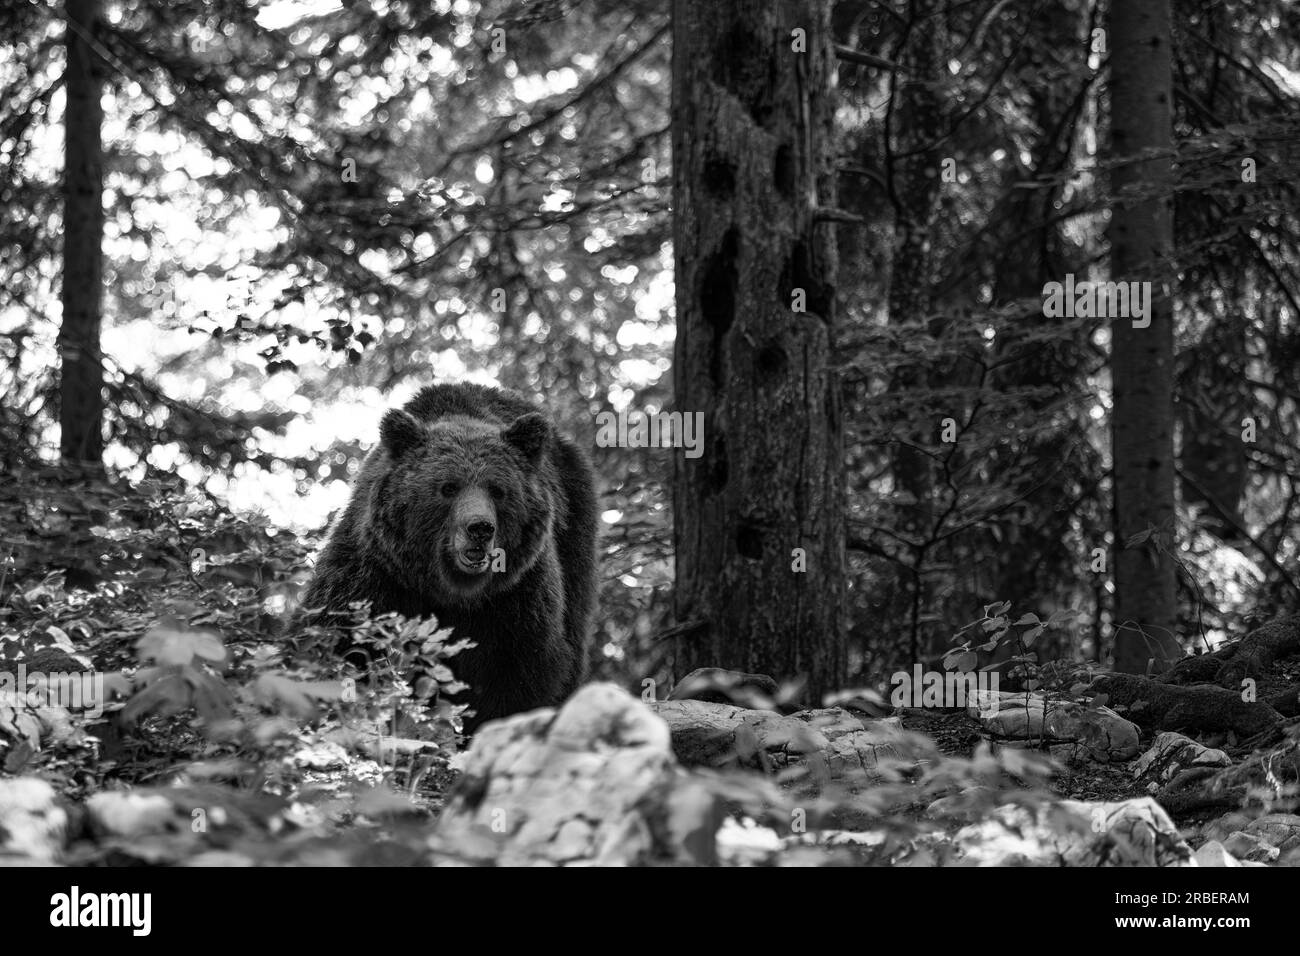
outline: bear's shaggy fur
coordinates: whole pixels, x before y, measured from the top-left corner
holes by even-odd
[[[576,445],[557,434],[549,419],[518,394],[469,383],[427,386],[401,409],[392,409],[382,418],[379,443],[367,456],[354,483],[350,501],[333,526],[302,603],[305,611],[345,611],[351,602],[370,600],[372,613],[395,611],[410,617],[431,615],[478,645],[451,660],[456,676],[471,687],[468,698],[477,715],[467,725],[471,730],[483,721],[563,701],[585,677],[588,629],[595,593],[596,504],[591,465]]]

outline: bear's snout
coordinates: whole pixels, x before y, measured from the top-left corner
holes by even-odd
[[[459,570],[468,574],[479,574],[488,570],[490,555],[495,546],[495,537],[497,529],[495,507],[489,496],[480,488],[467,488],[457,499],[453,507],[452,523],[453,535],[452,547],[455,563]]]

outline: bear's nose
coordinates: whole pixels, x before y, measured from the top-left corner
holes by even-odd
[[[495,526],[491,521],[479,518],[470,522],[466,529],[466,531],[470,538],[480,542],[486,541],[494,536],[495,530]]]

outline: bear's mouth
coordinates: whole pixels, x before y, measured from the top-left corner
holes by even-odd
[[[487,548],[478,547],[469,547],[454,552],[454,563],[458,570],[468,574],[480,574],[488,570],[489,564]]]

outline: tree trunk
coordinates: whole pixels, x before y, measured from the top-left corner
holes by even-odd
[[[98,55],[90,48],[99,16],[99,0],[67,0],[66,48],[65,169],[64,177],[62,319],[58,342],[61,364],[60,418],[63,461],[96,468],[102,467],[103,377],[100,344],[102,301],[102,236],[104,231],[101,130],[101,69]]]
[[[888,187],[895,214],[892,261],[888,297],[888,314],[891,325],[924,324],[932,312],[932,231],[940,208],[943,117],[942,84],[946,67],[946,0],[910,0],[908,31],[897,57],[905,73],[895,79],[890,125],[885,134],[894,144]],[[930,530],[934,477],[930,458],[918,448],[934,446],[939,422],[926,422],[922,431],[907,436],[910,443],[896,446],[892,471],[895,487],[915,500],[902,511],[906,536],[923,540]],[[932,369],[924,365],[909,365],[896,370],[893,386],[894,391],[924,390],[935,383]]]
[[[677,677],[699,666],[720,666],[781,677],[804,675],[814,698],[845,679],[843,454],[838,386],[829,363],[835,308],[835,251],[832,221],[817,222],[816,208],[834,206],[829,2],[806,0],[675,0],[673,70],[674,236],[676,280],[675,396],[679,411],[704,414],[704,454],[698,458],[675,457],[676,612],[679,623],[702,622],[675,640]]]
[[[1150,281],[1152,296],[1149,327],[1134,328],[1132,319],[1117,316],[1112,322],[1113,438],[1116,614],[1115,667],[1129,673],[1163,669],[1182,653],[1177,637],[1176,566],[1169,553],[1175,546],[1174,389],[1175,374],[1173,313],[1170,293],[1173,238],[1170,0],[1126,0],[1109,4],[1111,150],[1119,164],[1111,175],[1115,201],[1110,228],[1112,279],[1117,282]],[[1155,528],[1144,541],[1128,548],[1129,539]]]

